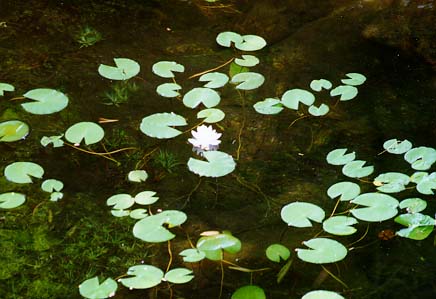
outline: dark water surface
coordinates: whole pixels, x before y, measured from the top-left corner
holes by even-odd
[[[187,284],[169,286],[163,283],[150,290],[129,290],[120,284],[115,298],[218,298],[222,287],[222,298],[229,298],[237,288],[252,283],[263,287],[268,298],[300,298],[309,290],[322,289],[336,291],[346,298],[436,298],[436,257],[433,234],[421,242],[398,237],[382,241],[377,236],[381,230],[397,230],[401,227],[392,220],[379,223],[358,223],[356,235],[334,238],[351,248],[345,260],[324,266],[345,284],[325,273],[321,266],[303,262],[295,257],[291,268],[280,284],[275,281],[282,264],[271,263],[263,253],[269,244],[282,243],[292,250],[322,231],[319,224],[303,229],[288,227],[280,218],[281,207],[292,201],[308,201],[319,205],[329,214],[336,203],[326,196],[327,187],[345,178],[339,168],[326,164],[325,155],[334,148],[347,147],[376,168],[376,173],[408,170],[401,158],[380,154],[383,142],[392,138],[407,139],[417,146],[436,147],[436,78],[430,64],[423,57],[391,45],[366,38],[364,33],[376,29],[368,26],[380,11],[393,13],[395,1],[266,1],[223,1],[209,4],[205,1],[117,1],[16,1],[0,0],[0,82],[14,84],[15,91],[0,98],[0,121],[19,119],[31,125],[31,132],[25,140],[0,144],[0,170],[15,161],[33,161],[44,167],[45,177],[64,181],[64,198],[55,203],[49,201],[38,180],[29,185],[16,185],[0,177],[0,193],[13,191],[27,194],[26,203],[18,208],[0,211],[0,298],[81,298],[77,287],[83,281],[94,276],[115,278],[124,275],[128,268],[142,262],[165,269],[169,259],[167,243],[148,244],[132,236],[133,219],[112,217],[106,198],[118,193],[136,194],[145,190],[155,190],[160,199],[153,209],[182,209],[189,217],[181,228],[171,229],[178,236],[171,241],[172,267],[188,267],[194,270],[195,278]],[[187,109],[179,100],[160,97],[155,92],[157,85],[169,81],[151,74],[151,65],[160,60],[177,61],[185,66],[185,72],[175,77],[185,93],[200,84],[188,76],[219,66],[239,53],[216,45],[215,38],[222,30],[259,35],[267,40],[268,46],[254,53],[262,62],[253,69],[266,77],[265,84],[256,90],[239,93],[229,86],[222,89],[220,107],[227,117],[214,127],[223,134],[220,149],[237,159],[237,170],[222,178],[200,178],[186,168],[186,163],[193,154],[188,143],[189,133],[164,141],[148,137],[140,132],[139,125],[143,117],[159,112],[174,112],[187,118],[190,127],[197,123],[196,114],[200,109]],[[272,116],[258,114],[251,105],[267,97],[279,97],[289,88],[308,88],[312,79],[327,78],[337,86],[348,72],[363,73],[367,78],[355,100],[330,105],[331,111],[324,117],[306,117],[296,121],[301,115],[288,109]],[[184,263],[177,253],[196,242],[200,233],[208,230],[230,230],[242,243],[242,251],[225,259],[246,268],[268,270],[250,273],[230,269],[224,264],[223,282],[219,262]],[[42,147],[39,140],[44,136],[59,135],[77,121],[96,121],[100,118],[117,119],[117,122],[101,124],[105,131],[105,140],[87,149],[99,152],[135,147],[112,156],[118,163],[65,146],[60,148]],[[128,81],[136,84],[126,100],[108,106],[109,99],[105,95],[116,83],[101,77],[96,70],[101,63],[111,65],[114,57],[131,58],[141,65],[140,75]],[[27,113],[21,107],[22,99],[8,101],[33,88],[56,88],[69,96],[69,107],[58,113],[40,116]],[[80,43],[80,33],[86,27],[101,33],[102,39],[86,46]],[[126,181],[127,172],[143,168],[150,175],[146,183],[136,184]],[[165,167],[157,156],[165,150],[177,159],[177,165]],[[436,207],[433,197],[429,198],[426,214],[433,215]],[[418,196],[410,192],[398,199]]]

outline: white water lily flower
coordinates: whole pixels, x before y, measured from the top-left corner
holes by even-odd
[[[219,139],[222,134],[215,131],[211,126],[202,125],[197,128],[197,131],[193,130],[192,129],[191,133],[194,138],[188,139],[188,142],[192,144],[195,150],[206,151],[213,150],[217,150],[219,145],[221,142]]]

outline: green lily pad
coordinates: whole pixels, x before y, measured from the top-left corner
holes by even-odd
[[[280,100],[275,98],[266,98],[265,100],[257,102],[253,106],[256,111],[257,112],[262,114],[271,115],[280,113],[284,108]]]
[[[136,222],[133,228],[133,235],[138,238],[146,242],[156,243],[163,242],[173,239],[176,236],[170,232],[167,228],[171,228],[182,224],[187,220],[186,214],[180,211],[174,210],[168,210],[157,214],[149,216]],[[166,227],[162,226],[166,223]]]
[[[215,90],[208,88],[203,88],[199,87],[201,88],[194,88],[192,89],[184,95],[183,99],[183,103],[186,107],[193,108],[197,107],[198,105],[202,103],[208,108],[214,107],[214,106],[218,105],[221,99],[219,95]]]
[[[131,59],[125,58],[114,58],[115,66],[111,66],[100,64],[98,69],[98,73],[105,78],[112,80],[127,80],[137,75],[140,71],[140,65],[135,61]]]
[[[148,211],[145,209],[135,209],[131,211],[130,210],[129,216],[134,219],[138,219],[136,220],[142,219],[148,216]]]
[[[258,73],[252,72],[244,72],[236,74],[232,77],[231,82],[232,83],[236,84],[237,83],[241,83],[236,86],[236,89],[247,90],[251,90],[255,89],[259,87],[263,84],[265,80],[264,76]]]
[[[52,192],[50,195],[50,201],[57,202],[58,200],[63,198],[63,193],[61,192]]]
[[[226,153],[218,151],[207,151],[202,154],[207,161],[190,158],[187,164],[189,170],[195,173],[200,176],[213,177],[219,177],[224,176],[232,172],[235,168],[236,164],[232,157]]]
[[[77,145],[84,141],[86,145],[94,144],[102,140],[104,136],[104,132],[103,128],[99,125],[93,122],[79,122],[69,127],[65,133],[65,137],[68,141]]]
[[[436,189],[436,172],[434,172],[429,175],[422,176],[417,184],[416,188],[419,193],[427,195],[432,195],[434,194],[433,189]]]
[[[147,172],[144,170],[133,170],[128,173],[128,180],[132,182],[143,182],[147,180],[148,176]]]
[[[15,162],[8,165],[4,170],[4,174],[7,180],[16,183],[32,183],[32,177],[38,178],[42,178],[44,173],[44,169],[39,165],[35,163],[31,162]]]
[[[398,231],[396,234],[400,236],[415,240],[422,240],[428,237],[432,232],[436,223],[435,219],[429,216],[418,213],[411,214],[403,214],[396,217],[393,221],[408,227]]]
[[[199,79],[199,81],[204,82],[210,81],[208,83],[204,85],[204,87],[209,88],[219,88],[224,86],[229,81],[229,77],[226,74],[218,72],[212,72],[202,75]]]
[[[164,280],[165,280],[169,282],[177,284],[181,284],[186,283],[190,281],[194,278],[193,271],[189,269],[183,268],[174,268],[176,269],[172,269],[166,273],[165,272]]]
[[[4,91],[8,91],[11,92],[15,90],[15,87],[13,85],[6,83],[0,83],[0,96],[4,96]]]
[[[363,84],[366,80],[366,77],[363,75],[359,73],[347,73],[346,76],[350,78],[348,79],[342,79],[341,82],[345,84],[355,86]]]
[[[152,191],[143,191],[135,195],[134,200],[137,204],[144,205],[150,205],[158,201],[159,197],[155,196],[156,194],[156,192]]]
[[[325,79],[320,79],[318,80],[312,80],[310,84],[310,88],[315,91],[321,91],[323,88],[328,90],[329,89],[332,87],[332,83],[329,81]]]
[[[246,67],[252,67],[258,64],[259,64],[259,60],[256,56],[250,55],[242,55],[242,59],[238,58],[235,59],[235,63],[241,66]]]
[[[360,195],[351,201],[351,203],[360,205],[366,207],[360,208],[354,208],[350,210],[353,216],[361,220],[371,222],[380,222],[391,218],[395,216],[398,212],[397,208],[399,204],[398,200],[393,197],[386,194],[380,193],[365,193]]]
[[[157,75],[164,78],[173,78],[175,77],[174,72],[184,72],[185,69],[184,66],[174,61],[160,61],[152,65],[152,72]]]
[[[324,290],[315,290],[305,294],[301,299],[345,299],[344,297],[335,292]]]
[[[126,210],[124,210],[112,209],[111,212],[112,215],[116,217],[125,217],[130,215],[130,211]]]
[[[122,284],[130,289],[144,289],[151,288],[161,283],[164,276],[164,274],[162,270],[154,266],[150,265],[136,265],[129,268],[126,274],[132,277],[118,279]]]
[[[187,125],[185,118],[176,114],[172,113],[157,113],[143,118],[140,126],[140,130],[145,134],[151,137],[162,139],[172,138],[181,134],[183,132],[171,127],[174,126],[183,126]]]
[[[350,100],[357,96],[358,92],[358,90],[356,87],[348,85],[341,85],[331,90],[330,95],[334,97],[339,95],[341,96],[340,99],[341,101],[345,101]]]
[[[383,147],[387,152],[394,154],[403,154],[410,150],[412,148],[412,144],[411,142],[407,140],[399,141],[396,139],[391,139],[384,142]]]
[[[29,133],[29,126],[25,123],[19,120],[8,120],[10,121],[1,122],[0,125],[0,142],[11,142],[20,140],[25,138]]]
[[[428,172],[414,172],[410,177],[410,181],[414,183],[418,184],[428,176]]]
[[[334,165],[344,165],[354,160],[356,156],[354,151],[350,153],[346,154],[344,153],[346,153],[348,149],[344,148],[339,148],[341,149],[336,149],[329,152],[326,159],[329,164]]]
[[[389,173],[384,173],[379,175],[375,178],[374,179],[374,184],[380,187],[377,187],[377,191],[378,190],[385,193],[396,193],[402,191],[406,189],[405,187],[410,181],[410,177],[407,175],[401,173],[395,172],[387,172]]]
[[[242,38],[242,42],[236,43],[235,42],[235,47],[240,50],[243,51],[256,51],[261,49],[265,47],[267,43],[266,42],[262,37],[255,35],[243,35]]]
[[[333,217],[326,219],[323,223],[323,230],[331,234],[336,235],[350,235],[356,232],[358,230],[355,228],[351,226],[358,223],[358,222],[355,218],[351,217],[343,216],[333,216]]]
[[[238,288],[233,294],[232,293],[231,299],[266,299],[266,296],[264,291],[261,287],[254,285],[249,285]]]
[[[359,195],[360,193],[360,187],[358,184],[351,182],[343,181],[345,182],[338,182],[328,188],[327,192],[328,196],[333,199],[339,196],[340,196],[339,200],[342,201],[348,201],[353,199]]]
[[[46,192],[62,191],[60,190],[62,190],[64,186],[63,182],[55,179],[47,179],[46,181],[45,179],[41,185],[41,189]]]
[[[343,174],[349,177],[354,178],[360,178],[365,177],[373,173],[375,167],[371,166],[364,166],[366,162],[366,161],[359,160],[355,160],[350,162],[349,162],[343,166],[342,171]]]
[[[241,44],[243,41],[243,39],[241,35],[237,33],[229,31],[225,31],[227,32],[222,32],[218,34],[216,38],[216,42],[220,45],[224,47],[229,47],[233,44]]]
[[[101,299],[108,298],[114,296],[116,291],[118,287],[117,282],[111,278],[108,278],[100,284],[97,276],[86,280],[79,285],[79,289],[80,295],[86,298],[93,299]]]
[[[180,93],[177,91],[183,88],[179,85],[175,83],[165,83],[160,85],[159,85],[156,90],[156,91],[159,95],[164,97],[171,98],[175,97],[180,96]]]
[[[205,253],[206,258],[213,260],[223,260],[223,251],[233,254],[239,252],[241,248],[241,244],[240,240],[235,237],[229,232],[225,231],[221,233],[209,236],[204,236],[199,239],[196,245],[197,249]]]
[[[410,163],[412,168],[416,170],[425,170],[429,169],[436,160],[436,150],[433,148],[421,146],[422,147],[413,148],[406,152],[405,156],[404,154],[404,159],[409,163]]]
[[[202,119],[200,118],[204,118],[204,120],[202,120],[206,123],[215,123],[220,121],[225,118],[225,114],[222,110],[215,108],[207,108],[209,109],[204,109],[198,112],[197,114],[197,118]]]
[[[312,105],[315,101],[315,97],[311,92],[301,89],[293,89],[286,91],[282,96],[281,100],[282,104],[286,107],[294,110],[298,110],[298,107],[300,102],[308,106]]]
[[[272,244],[266,248],[266,255],[269,260],[279,263],[282,259],[284,261],[288,260],[291,254],[290,250],[286,247],[280,244]]]
[[[329,106],[325,105],[327,104],[322,104],[318,107],[317,107],[314,105],[309,106],[308,111],[311,115],[316,116],[322,116],[326,115],[329,111]]]
[[[61,135],[46,137],[48,136],[43,136],[40,141],[41,145],[45,147],[51,143],[52,145],[53,143],[53,147],[61,147],[64,145],[64,141],[62,139],[64,135],[62,133]]]
[[[281,216],[282,220],[288,224],[288,226],[302,227],[312,227],[312,224],[310,220],[320,223],[322,222],[325,216],[324,210],[318,206],[314,204],[305,202],[293,202],[284,206],[281,210]]]
[[[24,203],[26,198],[24,194],[13,192],[6,192],[8,193],[4,193],[0,194],[0,208],[3,209],[10,209],[15,208],[23,204]]]
[[[131,195],[127,194],[117,194],[112,196],[107,199],[106,203],[108,206],[112,206],[113,209],[123,210],[131,207],[135,203],[134,199]]]
[[[192,263],[193,262],[198,262],[204,259],[206,255],[205,254],[204,252],[197,249],[191,248],[190,249],[186,249],[179,253],[183,258],[183,261]]]
[[[406,209],[408,213],[417,213],[423,211],[427,207],[427,203],[426,201],[419,198],[408,198],[403,200],[402,200],[399,205],[400,208],[402,209]]]
[[[297,256],[302,260],[311,263],[320,264],[329,263],[333,263],[341,260],[345,258],[347,254],[347,248],[343,245],[337,241],[331,239],[325,238],[315,238],[310,240],[302,242],[304,246],[305,245],[311,249],[306,249],[296,248]]]
[[[27,102],[20,105],[28,112],[34,114],[42,115],[55,113],[60,111],[67,107],[68,103],[68,97],[61,92],[52,89],[42,88],[34,89],[27,92],[22,96],[33,100],[36,102]]]
[[[233,61],[230,65],[229,70],[229,74],[230,78],[233,78],[236,74],[248,72],[251,70],[247,67],[241,66],[237,64],[234,62]]]

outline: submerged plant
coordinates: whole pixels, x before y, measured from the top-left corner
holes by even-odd
[[[113,105],[118,107],[119,105],[127,102],[132,93],[136,92],[139,88],[138,85],[133,82],[125,81],[120,81],[112,85],[110,90],[104,93],[105,98],[109,101],[104,102],[104,104],[109,105]]]
[[[89,26],[84,26],[78,33],[75,38],[76,42],[80,43],[80,48],[85,47],[89,47],[102,40],[102,35],[95,29]]]
[[[182,164],[178,159],[176,155],[173,153],[166,150],[159,150],[159,152],[155,155],[153,160],[155,164],[161,167],[166,171],[169,173],[173,172],[175,167]]]

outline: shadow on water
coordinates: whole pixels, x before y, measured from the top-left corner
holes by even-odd
[[[222,286],[222,298],[229,298],[238,287],[252,283],[263,287],[268,298],[301,298],[306,292],[318,288],[340,292],[346,298],[433,298],[436,291],[436,257],[432,236],[420,242],[398,237],[381,241],[377,236],[381,230],[398,230],[399,226],[389,221],[369,225],[357,224],[358,234],[339,238],[343,244],[353,244],[346,259],[325,267],[340,279],[325,274],[322,267],[295,259],[289,272],[279,285],[275,282],[280,266],[266,260],[264,250],[270,244],[279,242],[292,249],[321,232],[319,226],[302,230],[287,227],[279,217],[282,206],[293,201],[309,201],[331,211],[336,204],[325,195],[329,185],[344,179],[339,169],[325,162],[325,155],[334,148],[347,147],[379,171],[405,171],[405,166],[397,159],[381,155],[383,141],[392,138],[411,140],[414,145],[436,147],[435,104],[436,77],[427,56],[369,37],[375,35],[378,16],[395,11],[401,1],[272,1],[221,1],[214,3],[198,0],[86,1],[0,1],[0,81],[14,84],[16,91],[1,98],[0,120],[19,119],[30,124],[31,132],[27,139],[12,143],[0,143],[1,169],[16,161],[33,161],[43,166],[47,176],[64,181],[64,199],[50,203],[37,184],[17,186],[0,177],[1,193],[12,191],[29,194],[25,204],[16,209],[0,211],[0,298],[80,298],[76,287],[89,277],[120,277],[132,266],[142,262],[165,268],[169,259],[167,244],[149,244],[134,238],[131,232],[135,220],[112,217],[105,199],[117,193],[135,194],[145,190],[156,190],[161,210],[181,209],[189,216],[182,228],[172,229],[177,236],[172,242],[173,266],[192,267],[195,277],[189,284],[170,287],[163,284],[153,289],[130,291],[120,285],[115,298],[218,298]],[[185,92],[199,85],[188,76],[220,65],[235,55],[233,50],[220,48],[215,42],[216,35],[224,30],[263,36],[269,45],[256,54],[262,62],[255,69],[266,77],[266,83],[258,90],[239,93],[232,87],[222,88],[220,108],[227,114],[218,129],[223,135],[220,149],[238,159],[236,171],[222,178],[199,178],[187,169],[186,162],[193,155],[187,140],[189,132],[171,140],[151,139],[137,130],[142,118],[153,113],[173,111],[186,117],[189,124],[197,124],[196,110],[188,110],[176,99],[169,100],[158,96],[154,90],[163,80],[152,74],[151,66],[162,59],[185,64],[186,72],[176,77]],[[336,86],[348,72],[360,72],[368,78],[355,100],[331,105],[331,110],[324,118],[300,117],[299,113],[288,110],[271,116],[257,114],[251,105],[267,97],[279,97],[289,88],[307,89],[312,79],[327,78]],[[184,264],[177,254],[198,239],[200,233],[209,230],[229,230],[242,241],[242,250],[227,259],[249,269],[269,268],[265,271],[249,273],[227,269],[222,282],[219,263]],[[59,135],[75,122],[97,121],[100,117],[118,121],[102,124],[106,134],[102,144],[89,146],[96,153],[134,147],[113,156],[117,163],[70,148],[41,147],[40,140],[43,136]],[[67,94],[70,100],[68,108],[56,114],[40,116],[27,113],[19,107],[22,99],[7,101],[38,87],[54,88]],[[97,74],[98,64],[112,64],[113,57],[127,57],[141,64],[141,71],[122,98],[113,96],[121,87]],[[126,180],[126,173],[137,168],[145,169],[150,176],[145,183],[133,184]],[[326,102],[331,101],[328,93],[320,93]],[[435,211],[435,204],[430,201],[427,211]]]

